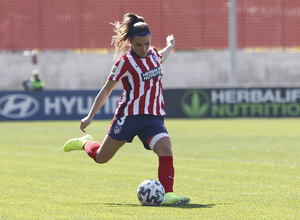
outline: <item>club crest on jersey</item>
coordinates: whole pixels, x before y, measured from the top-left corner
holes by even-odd
[[[113,77],[114,77],[117,70],[117,66],[114,66],[112,69],[110,76]]]
[[[117,125],[115,125],[114,130],[113,130],[115,134],[119,134],[121,132],[122,128],[121,126]]]
[[[155,68],[142,73],[142,75],[141,73],[142,79],[143,81],[147,81],[156,77],[160,75],[162,75],[162,71],[160,66],[156,67]]]

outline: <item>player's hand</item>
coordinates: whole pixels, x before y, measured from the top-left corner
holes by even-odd
[[[84,132],[86,132],[86,127],[90,125],[92,121],[92,118],[91,120],[88,116],[86,117],[82,119],[81,118],[80,129]]]
[[[175,45],[175,39],[173,35],[173,34],[169,35],[168,35],[166,39],[166,44],[171,46],[174,47]]]

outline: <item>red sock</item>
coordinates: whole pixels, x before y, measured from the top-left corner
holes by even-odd
[[[85,151],[86,151],[88,155],[96,161],[96,157],[97,151],[101,146],[99,142],[95,141],[89,141],[85,143],[83,147]]]
[[[159,160],[158,176],[160,183],[164,186],[165,192],[165,193],[172,192],[173,192],[174,177],[174,173],[173,158],[172,156],[162,156],[164,157],[160,157]]]

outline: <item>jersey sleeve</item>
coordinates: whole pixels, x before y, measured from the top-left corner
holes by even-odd
[[[155,47],[152,47],[152,49],[157,56],[159,60],[159,63],[161,61],[162,57],[162,56]]]
[[[116,62],[113,67],[110,73],[109,80],[115,81],[119,81],[124,75],[127,71],[125,63],[125,59],[123,58],[122,58]]]

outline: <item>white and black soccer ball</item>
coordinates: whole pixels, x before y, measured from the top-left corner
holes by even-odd
[[[137,196],[141,204],[147,206],[158,206],[162,202],[164,198],[165,192],[163,185],[159,182],[155,180],[151,179],[150,179],[142,182],[139,186],[137,190]]]

